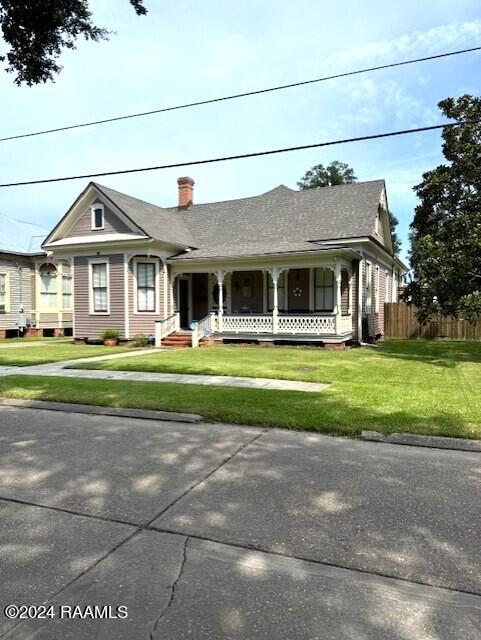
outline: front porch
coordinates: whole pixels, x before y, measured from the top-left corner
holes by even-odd
[[[208,337],[225,341],[251,341],[320,342],[328,344],[344,343],[353,339],[353,285],[354,271],[351,262],[339,260],[335,263],[309,267],[274,267],[263,269],[218,270],[210,273],[172,273],[171,284],[173,301],[170,318],[158,324],[158,344],[170,332],[182,330],[187,331],[192,330],[192,346],[197,346],[202,339]]]

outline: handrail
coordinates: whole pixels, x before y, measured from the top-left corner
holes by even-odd
[[[211,312],[206,316],[198,321],[194,321],[191,323],[192,337],[192,347],[196,347],[199,345],[199,341],[204,337],[210,332],[212,333],[214,329],[213,324],[215,320],[215,312]]]
[[[170,334],[174,332],[179,330],[180,326],[180,316],[179,312],[174,312],[172,315],[164,319],[158,320],[155,321],[155,346],[160,348],[162,340]]]

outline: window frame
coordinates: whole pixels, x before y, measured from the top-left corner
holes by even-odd
[[[159,274],[160,272],[158,259],[154,258],[138,257],[133,259],[133,273],[134,289],[133,293],[134,311],[134,315],[159,315],[160,311],[159,288]],[[154,310],[139,310],[139,302],[138,269],[138,264],[154,264]]]
[[[43,262],[38,268],[38,280],[39,286],[38,290],[39,302],[39,311],[46,313],[54,313],[58,311],[59,303],[59,296],[58,287],[59,271],[57,266],[51,262]],[[55,291],[42,291],[43,282],[42,277],[46,275],[55,281]],[[44,274],[41,270],[46,266],[52,266],[55,270],[53,274],[48,273]],[[51,301],[55,300],[55,304],[45,304],[45,300]]]
[[[365,304],[366,314],[372,314],[372,263],[366,260],[365,271],[365,284],[366,300]]]
[[[314,294],[314,312],[318,312],[328,314],[334,314],[336,291],[336,281],[335,274],[332,268],[328,267],[324,267],[315,267],[313,276]],[[318,307],[317,302],[317,290],[319,289],[323,290],[323,297],[324,303],[326,298],[326,290],[331,289],[332,305],[330,309]],[[327,284],[317,285],[317,279],[318,271],[323,271],[331,274],[332,284],[326,285]],[[323,282],[325,282],[325,274],[324,272]]]
[[[110,315],[110,262],[108,258],[99,258],[97,259],[90,259],[88,267],[89,295],[89,315]],[[93,265],[106,264],[106,291],[107,309],[101,311],[95,310],[94,301],[93,274]]]
[[[105,230],[105,208],[102,203],[98,203],[91,206],[91,231]],[[96,211],[101,209],[102,215],[102,226],[96,226]]]
[[[62,305],[61,304],[62,310],[73,310],[73,278],[71,274],[67,274],[61,273],[61,285],[62,291],[61,289]],[[67,294],[64,290],[64,282],[69,280],[70,286],[70,290]],[[70,302],[69,306],[65,306],[64,300],[64,296],[69,296],[69,300]]]
[[[10,276],[9,272],[1,271],[0,276],[4,276],[4,300],[3,309],[0,308],[0,314],[6,314],[10,312],[10,299],[9,276]]]

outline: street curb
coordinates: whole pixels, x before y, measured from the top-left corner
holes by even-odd
[[[374,431],[362,431],[361,435],[361,439],[367,441],[432,448],[467,451],[474,452],[481,452],[481,440],[474,440],[450,437],[422,435],[405,433],[394,433],[386,436],[380,432]]]
[[[203,417],[196,414],[180,413],[163,411],[126,408],[102,407],[102,406],[46,401],[29,400],[5,398],[0,398],[0,406],[7,406],[23,408],[30,408],[91,415],[100,415],[162,421],[169,421],[187,423],[199,423],[203,421]]]

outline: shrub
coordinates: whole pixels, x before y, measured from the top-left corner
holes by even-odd
[[[112,339],[118,339],[120,335],[120,334],[119,330],[113,329],[106,329],[101,333],[101,337],[103,340]]]
[[[146,335],[142,334],[138,334],[132,337],[132,345],[135,347],[146,347],[148,344],[148,338]]]

